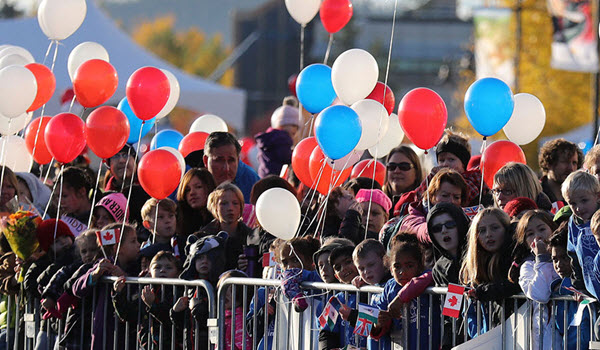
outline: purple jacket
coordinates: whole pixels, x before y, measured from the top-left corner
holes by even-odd
[[[260,133],[255,136],[256,143],[258,151],[258,156],[259,164],[258,175],[262,178],[270,174],[279,175],[284,164],[291,164],[293,140],[286,131],[277,129],[269,128],[266,132]]]
[[[414,202],[409,205],[408,210],[408,214],[403,220],[400,229],[409,231],[416,235],[420,242],[425,243],[432,243],[428,233],[426,218],[427,214],[421,202]]]

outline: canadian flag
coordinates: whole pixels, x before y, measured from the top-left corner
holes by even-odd
[[[100,231],[96,231],[96,235],[98,239],[102,246],[118,244],[118,243],[120,239],[120,229],[116,228],[112,229]]]
[[[444,306],[442,314],[446,316],[457,318],[459,317],[460,311],[461,306],[463,298],[463,294],[465,290],[465,287],[458,285],[452,284],[448,284],[448,291],[446,295]]]
[[[275,256],[273,252],[263,253],[262,266],[263,267],[275,266],[276,265]]]

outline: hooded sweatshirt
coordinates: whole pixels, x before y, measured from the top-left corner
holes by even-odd
[[[460,207],[450,203],[440,203],[431,208],[427,216],[427,230],[429,233],[429,237],[433,245],[440,255],[433,268],[433,278],[436,286],[446,286],[450,283],[459,284],[459,272],[461,265],[463,253],[466,247],[467,233],[470,224],[469,220]],[[452,256],[446,249],[444,249],[431,232],[433,218],[444,213],[448,214],[457,223],[458,239],[458,247],[456,256]]]
[[[33,174],[25,172],[18,172],[14,174],[19,178],[25,181],[30,192],[32,197],[33,206],[37,209],[37,212],[44,213],[46,206],[50,199],[51,194],[51,190],[38,178]]]

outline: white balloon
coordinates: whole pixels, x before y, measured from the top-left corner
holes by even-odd
[[[388,130],[384,136],[376,145],[369,148],[368,150],[370,154],[374,157],[380,158],[384,157],[394,148],[400,145],[404,137],[404,132],[399,122],[399,118],[396,114],[392,113],[389,118]]]
[[[37,93],[37,83],[34,74],[28,69],[22,66],[16,66],[12,65],[0,70],[0,113],[8,118],[15,118],[26,112],[33,102]]]
[[[220,131],[225,132],[229,131],[228,130],[227,124],[219,117],[215,115],[210,114],[206,114],[197,118],[192,124],[190,128],[189,133],[196,132],[204,132],[209,133]]]
[[[514,108],[513,113],[510,119],[503,129],[509,140],[519,145],[524,145],[529,143],[536,139],[542,131],[544,127],[546,119],[545,109],[541,101],[533,95],[526,93],[514,94]]]
[[[384,136],[387,131],[389,122],[389,116],[384,106],[380,103],[371,99],[365,99],[354,103],[351,107],[358,115],[360,119],[362,127],[362,135],[355,149],[358,150],[364,150],[377,144]]]
[[[34,58],[30,52],[24,48],[18,46],[6,45],[6,46],[0,49],[0,58],[11,55],[16,54],[22,56],[27,62],[27,64],[35,62]]]
[[[11,54],[0,58],[0,69],[13,65],[22,66],[29,64],[29,63],[26,58],[18,54]]]
[[[181,168],[181,172],[180,183],[186,171],[185,160],[182,154],[177,150],[171,147],[167,146],[164,146],[157,149],[162,149],[168,151],[174,155],[178,160]]]
[[[292,239],[295,235],[300,223],[300,204],[294,195],[286,189],[280,188],[271,188],[262,193],[259,197],[256,204],[256,216],[261,226],[268,232],[275,236],[284,240]]]
[[[165,105],[160,112],[156,116],[157,120],[162,118],[166,116],[173,110],[177,103],[179,99],[180,93],[180,86],[176,77],[172,73],[164,69],[160,69],[167,77],[169,81],[170,87],[170,92],[168,100]]]
[[[27,150],[25,139],[15,135],[6,136],[0,137],[0,147],[4,147],[3,152],[3,156],[0,164],[8,167],[14,172],[28,172],[32,161],[32,157]]]
[[[75,32],[81,25],[85,18],[87,10],[86,0],[42,0],[38,8],[38,22],[42,30],[47,37],[52,40],[64,40]]]
[[[333,87],[339,99],[347,105],[351,105],[356,102],[365,98],[372,92],[376,85],[379,72],[377,63],[374,57],[367,51],[360,49],[350,49],[341,54],[335,61],[333,65],[331,74]]]
[[[315,17],[319,10],[321,4],[321,0],[285,0],[285,4],[288,11],[292,18],[301,25],[305,25],[309,22]]]
[[[4,116],[0,115],[0,135],[13,135],[24,129],[31,120],[33,112],[27,112],[29,113],[24,113],[17,117],[11,119]]]
[[[67,64],[68,70],[69,75],[72,82],[78,67],[83,63],[89,60],[94,59],[99,59],[104,61],[109,62],[109,55],[106,49],[101,45],[95,42],[91,42],[87,41],[89,42],[84,42],[78,45],[73,49],[69,55]]]
[[[347,155],[342,158],[335,160],[328,159],[328,163],[332,166],[333,169],[339,171],[344,170],[353,166],[359,161],[360,161],[364,153],[364,150],[353,150]]]

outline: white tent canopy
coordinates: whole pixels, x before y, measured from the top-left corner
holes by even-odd
[[[81,27],[70,37],[60,42],[54,72],[57,83],[56,92],[46,107],[46,113],[51,115],[60,112],[60,94],[72,85],[67,70],[67,62],[68,56],[72,49],[79,44],[86,41],[96,42],[105,47],[110,56],[110,62],[115,68],[119,76],[119,87],[109,102],[117,104],[125,95],[126,84],[129,77],[134,71],[143,66],[152,66],[168,70],[174,74],[179,81],[181,92],[177,106],[203,113],[209,113],[217,115],[224,119],[227,123],[239,130],[244,129],[246,95],[244,90],[226,88],[217,84],[186,73],[151,54],[137,44],[97,7],[93,0],[88,0],[86,17]],[[22,46],[31,52],[37,62],[44,63],[50,68],[54,51],[54,47],[44,62],[44,58],[50,42],[40,29],[37,18],[25,18],[4,20],[0,21],[0,44]]]

